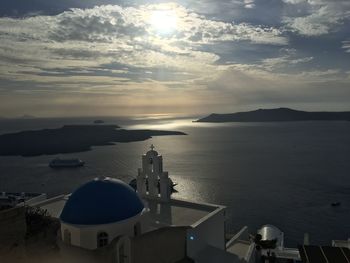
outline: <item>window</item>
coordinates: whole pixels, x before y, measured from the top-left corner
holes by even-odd
[[[97,236],[97,247],[103,247],[107,245],[108,245],[108,234],[105,232],[100,232]]]

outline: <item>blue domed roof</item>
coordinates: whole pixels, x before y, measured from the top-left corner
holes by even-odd
[[[73,192],[66,203],[60,216],[60,218],[63,222],[71,224],[92,225],[106,224],[121,221],[133,217],[142,212],[144,206],[142,201],[134,190],[134,189],[125,183],[119,180],[107,178],[102,179],[96,179],[83,185]]]

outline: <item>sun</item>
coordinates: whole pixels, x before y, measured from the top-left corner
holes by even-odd
[[[177,16],[175,11],[169,10],[156,10],[151,12],[149,22],[155,32],[159,34],[169,34],[175,31],[177,27]]]

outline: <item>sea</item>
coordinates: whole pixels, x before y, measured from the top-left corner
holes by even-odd
[[[156,150],[163,155],[164,168],[177,185],[173,198],[227,205],[227,231],[234,233],[244,226],[248,226],[250,232],[255,233],[263,224],[273,224],[285,233],[285,244],[291,248],[303,242],[304,232],[309,234],[311,244],[330,245],[332,239],[346,239],[350,237],[350,121],[317,121],[250,123],[201,123],[193,122],[198,116],[149,115],[133,117],[104,117],[105,124],[116,124],[128,129],[151,129],[184,131],[186,136],[160,136],[144,141],[92,147],[90,151],[68,154],[46,155],[33,157],[5,156],[0,157],[0,191],[33,192],[41,192],[53,196],[74,191],[80,185],[99,176],[113,177],[128,182],[137,176],[137,168],[141,167],[141,155],[149,150],[150,145],[154,144]],[[67,124],[91,124],[95,118],[60,118],[46,119],[14,119],[0,120],[0,134],[47,128],[57,128]],[[51,169],[47,164],[56,156],[80,158],[86,162],[86,166],[76,169]],[[331,202],[341,202],[340,206],[332,207]]]

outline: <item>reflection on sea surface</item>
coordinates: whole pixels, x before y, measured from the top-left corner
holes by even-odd
[[[196,116],[190,117],[187,116],[183,117],[168,115],[159,115],[153,116],[153,115],[146,118],[134,118],[130,121],[137,121],[137,123],[128,122],[125,127],[129,129],[154,129],[169,130],[180,129],[188,127],[205,128],[225,127],[229,127],[233,125],[232,123],[214,123],[194,122],[200,117]],[[246,125],[252,125],[251,123]]]

